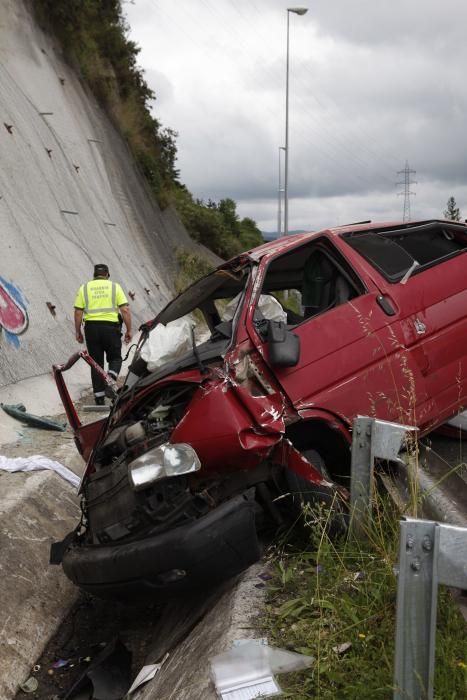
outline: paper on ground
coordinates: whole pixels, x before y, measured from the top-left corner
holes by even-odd
[[[54,471],[78,489],[81,480],[79,476],[60,463],[40,455],[34,455],[27,457],[9,458],[4,456],[0,456],[0,469],[9,472],[20,472],[18,471],[28,472],[36,470],[50,470]]]

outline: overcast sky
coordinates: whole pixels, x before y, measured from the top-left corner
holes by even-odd
[[[412,219],[442,216],[448,197],[454,195],[463,217],[467,217],[467,141],[466,134],[467,88],[465,83],[467,3],[455,0],[312,0],[305,16],[290,15],[289,189],[289,229],[314,229],[366,219],[377,221],[402,219],[404,197],[396,194],[404,189],[396,184],[407,161],[414,171],[410,202]],[[162,124],[177,131],[179,177],[196,197],[217,200],[228,196],[237,201],[239,215],[253,217],[263,231],[277,230],[278,151],[285,141],[285,92],[287,4],[281,0],[134,0],[123,4],[131,29],[130,37],[141,46],[140,63],[157,98],[152,111]]]

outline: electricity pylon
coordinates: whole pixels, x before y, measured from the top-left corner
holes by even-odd
[[[404,191],[398,193],[399,196],[404,195],[403,222],[410,221],[411,217],[410,204],[410,195],[416,195],[416,193],[410,190],[410,186],[414,184],[419,184],[415,181],[411,181],[410,178],[411,174],[416,174],[416,171],[409,168],[408,160],[406,162],[404,170],[398,171],[397,174],[400,175],[404,175],[404,180],[395,184],[404,186]]]

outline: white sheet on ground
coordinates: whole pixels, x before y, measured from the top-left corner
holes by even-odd
[[[11,472],[20,472],[18,471],[28,472],[36,470],[50,470],[54,471],[77,488],[80,484],[81,478],[69,469],[60,463],[40,455],[35,455],[26,457],[10,458],[4,456],[0,456],[0,470]]]

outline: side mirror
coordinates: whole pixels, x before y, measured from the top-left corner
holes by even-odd
[[[276,367],[293,367],[298,364],[300,356],[300,341],[299,337],[287,329],[285,323],[281,321],[268,321],[267,342],[270,364]]]

